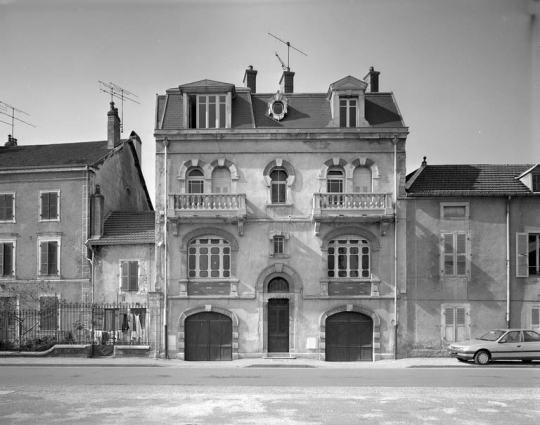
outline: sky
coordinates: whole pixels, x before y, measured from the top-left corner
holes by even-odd
[[[282,70],[276,53],[287,63],[287,46],[268,33],[288,42],[308,56],[290,49],[290,69],[295,72],[295,92],[326,92],[330,84],[348,75],[363,79],[371,66],[380,72],[379,91],[393,92],[410,133],[407,140],[407,173],[417,169],[425,155],[429,164],[516,163],[540,163],[540,39],[539,34],[540,2],[536,0],[167,0],[0,0],[0,101],[22,110],[14,116],[34,126],[15,121],[14,135],[20,145],[27,145],[105,140],[110,96],[100,90],[99,81],[115,84],[134,94],[134,101],[116,102],[123,116],[124,138],[134,131],[143,139],[142,168],[151,195],[154,200],[154,124],[156,96],[170,88],[206,78],[242,86],[245,69],[251,64],[257,71],[257,92],[276,93]],[[5,143],[13,128],[0,122],[0,143]],[[0,110],[0,121],[11,123],[10,108]]]

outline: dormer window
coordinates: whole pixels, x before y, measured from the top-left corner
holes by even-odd
[[[540,174],[533,174],[532,177],[532,191],[535,192],[540,192]]]
[[[197,109],[198,115],[196,120],[197,124],[197,128],[205,129],[208,128],[226,128],[226,96],[222,95],[197,95]]]
[[[356,127],[357,119],[357,98],[340,98],[340,127]]]

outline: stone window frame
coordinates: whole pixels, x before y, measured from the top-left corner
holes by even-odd
[[[319,320],[319,353],[321,357],[321,360],[326,361],[326,322],[327,318],[335,314],[343,312],[356,312],[370,317],[373,321],[373,361],[377,361],[381,359],[380,345],[381,327],[381,323],[380,316],[375,312],[367,308],[352,304],[348,304],[335,307],[322,313]]]
[[[60,189],[52,189],[50,190],[40,190],[39,195],[39,205],[38,218],[39,216],[38,222],[60,222],[61,212],[61,193]],[[57,198],[57,209],[56,218],[43,218],[43,195],[52,193],[56,193]]]
[[[470,217],[470,206],[469,202],[440,202],[440,219],[443,220],[468,220]],[[465,209],[465,215],[462,217],[449,217],[445,216],[445,208],[447,207],[464,207]]]
[[[141,263],[140,259],[132,259],[126,258],[128,259],[119,259],[119,291],[123,293],[127,293],[138,292],[140,287],[141,277]],[[123,280],[123,266],[125,263],[129,265],[129,263],[137,263],[137,285],[136,289],[130,289],[129,284],[129,278],[128,280],[128,284],[126,288],[123,288],[122,282]],[[128,273],[129,275],[129,270]]]
[[[57,236],[41,235],[37,237],[37,275],[41,277],[46,277],[61,278],[61,260],[62,240],[62,236]],[[51,242],[57,242],[57,262],[56,266],[57,270],[57,273],[49,274],[45,274],[41,273],[41,261],[42,247],[42,243],[48,243]]]
[[[319,170],[317,178],[322,181],[321,184],[321,192],[326,193],[327,189],[326,183],[328,172],[331,167],[341,167],[344,171],[344,193],[354,193],[354,188],[353,179],[354,169],[358,167],[365,167],[371,169],[372,179],[372,193],[377,191],[377,183],[381,177],[377,163],[367,157],[358,157],[350,161],[348,161],[340,157],[334,157],[325,161]]]
[[[4,274],[4,270],[0,270],[0,279],[13,279],[16,275],[16,269],[17,271],[16,264],[17,242],[17,238],[13,237],[0,237],[0,245],[4,245],[9,244],[11,245],[11,250],[12,260],[11,269],[12,269],[10,274]],[[2,266],[3,264],[3,258],[2,260]]]
[[[276,158],[267,164],[263,170],[263,176],[267,189],[267,199],[266,203],[268,207],[275,207],[292,206],[294,201],[292,195],[292,187],[296,178],[296,171],[292,164],[282,158]],[[270,174],[275,168],[280,168],[285,170],[287,174],[286,187],[286,196],[285,203],[272,203],[272,181]]]
[[[16,223],[16,192],[14,191],[2,191],[4,192],[0,192],[0,196],[3,195],[12,195],[12,218],[10,219],[0,219],[0,223]]]
[[[289,232],[277,231],[269,231],[269,257],[276,258],[290,258],[288,243],[290,238]],[[274,253],[274,239],[276,236],[283,237],[283,253]]]
[[[471,307],[469,303],[461,303],[445,303],[441,304],[440,318],[441,334],[441,341],[443,346],[447,346],[453,342],[457,341],[448,341],[446,338],[446,328],[447,324],[446,315],[446,310],[449,309],[464,309],[464,315],[465,322],[463,325],[465,329],[465,340],[471,339],[471,313],[470,311]],[[455,315],[453,324],[455,328],[455,326]]]
[[[212,187],[212,175],[215,168],[222,167],[228,167],[231,174],[231,194],[237,193],[237,183],[240,177],[238,169],[234,163],[224,157],[220,157],[209,163],[197,158],[193,158],[183,162],[180,168],[177,179],[179,184],[180,193],[184,194],[187,193],[186,186],[187,173],[193,168],[199,168],[203,171],[204,177],[204,193],[209,193]]]

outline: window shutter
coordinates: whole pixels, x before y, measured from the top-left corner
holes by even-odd
[[[1,252],[0,256],[2,263],[1,270],[5,276],[12,275],[13,269],[13,243],[7,243],[5,244],[0,244]]]
[[[49,198],[48,193],[42,193],[41,196],[41,211],[40,215],[42,219],[49,219]]]
[[[443,260],[444,262],[442,270],[443,270],[443,275],[455,275],[454,268],[454,239],[453,234],[443,234]]]
[[[56,193],[50,193],[49,196],[49,219],[58,219],[58,194]]]
[[[540,308],[532,308],[531,314],[532,312],[531,323],[532,327],[538,328],[539,326],[540,328]]]
[[[4,249],[6,245],[7,244],[0,243],[0,275],[5,275],[7,274],[5,269],[4,266]]]
[[[529,277],[529,260],[528,256],[529,252],[528,241],[528,233],[516,233],[516,277]]]
[[[49,242],[48,245],[49,245],[48,249],[49,253],[48,258],[48,274],[58,274],[57,262],[58,254],[58,246],[57,242]]]
[[[466,275],[466,242],[467,238],[465,233],[458,233],[456,236],[456,275],[462,275],[460,276]]]
[[[13,218],[13,195],[11,194],[7,194],[9,195],[5,195],[5,219],[8,220],[12,220]]]
[[[372,177],[371,170],[366,167],[361,166],[355,168],[353,174],[353,187],[355,193],[368,192],[372,192]]]
[[[40,245],[41,256],[40,261],[40,274],[44,275],[48,274],[48,243],[43,241]]]
[[[121,262],[121,288],[123,291],[127,291],[129,286],[129,269],[128,262]]]
[[[134,291],[138,290],[138,266],[139,266],[137,261],[133,261],[129,263],[129,289]]]

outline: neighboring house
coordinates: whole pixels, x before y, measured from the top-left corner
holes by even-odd
[[[281,356],[305,356],[337,361],[375,360],[395,356],[396,286],[396,276],[405,276],[404,239],[406,222],[395,227],[397,194],[404,194],[405,174],[405,142],[408,133],[392,93],[378,92],[378,72],[371,69],[365,81],[349,76],[329,85],[327,92],[294,94],[294,71],[284,70],[277,93],[256,93],[256,70],[249,66],[244,75],[245,88],[207,79],[178,86],[157,97],[155,129],[156,145],[156,207],[161,223],[156,229],[158,245],[156,256],[156,285],[166,293],[167,335],[163,342],[169,356],[187,360],[228,360],[244,357]]]
[[[539,329],[540,297],[540,167],[536,165],[427,165],[425,158],[421,168],[409,174],[406,185],[407,249],[407,278],[406,295],[399,306],[402,311],[399,336],[403,346],[403,355],[422,355],[430,351],[443,352],[449,343],[478,336],[493,328],[518,327]]]
[[[151,211],[153,207],[144,180],[140,164],[141,140],[133,131],[128,139],[120,139],[120,121],[117,110],[111,101],[111,109],[107,115],[108,138],[104,141],[24,146],[10,140],[5,147],[0,147],[0,273],[0,309],[42,309],[56,305],[58,301],[67,302],[90,303],[94,301],[91,268],[91,254],[86,244],[91,234],[91,196],[99,186],[104,197],[103,215],[113,211]],[[49,322],[52,329],[56,329],[59,321],[55,318]],[[39,325],[43,331],[48,325],[43,320]]]

